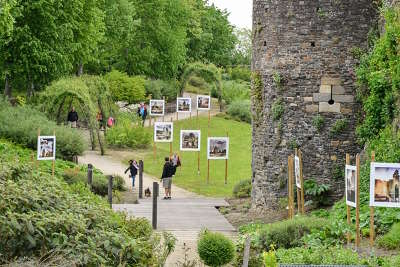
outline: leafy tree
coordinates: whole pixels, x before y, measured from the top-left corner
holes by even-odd
[[[236,45],[232,55],[232,65],[241,65],[250,66],[251,62],[252,46],[251,34],[251,30],[246,28],[242,28],[240,29],[236,29],[235,28],[234,33],[236,37]]]
[[[145,1],[139,0],[133,0],[137,14],[136,18],[140,20],[140,23],[134,37],[134,42],[131,43],[127,52],[127,63],[126,70],[128,74],[143,74],[155,78],[170,78],[176,76],[185,63],[186,58],[187,30],[190,11],[190,7],[185,0],[149,0]]]
[[[116,70],[114,70],[106,75],[105,76],[105,80],[108,82],[112,96],[115,101],[125,101],[129,103],[129,104],[133,103],[137,103],[140,101],[144,100],[145,96],[145,79],[140,76],[130,77],[125,73],[120,72]]]
[[[99,60],[90,62],[88,68],[90,72],[98,73],[109,72],[114,68],[123,71],[127,70],[129,63],[129,47],[134,41],[134,35],[140,22],[136,18],[136,10],[134,4],[129,0],[106,0],[104,5],[105,17],[105,29],[104,36],[99,45],[97,59]]]
[[[234,28],[229,22],[228,18],[228,14],[226,11],[222,11],[213,5],[209,6],[203,1],[198,0],[196,4],[192,4],[192,8],[196,8],[200,18],[200,23],[201,33],[189,35],[191,37],[188,44],[188,57],[190,61],[198,61],[209,62],[219,66],[226,66],[231,64],[231,56],[235,46],[236,38],[233,32]],[[200,5],[202,1],[204,5]]]

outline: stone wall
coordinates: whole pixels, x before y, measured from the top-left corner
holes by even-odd
[[[279,199],[287,196],[287,157],[294,152],[294,147],[298,146],[303,152],[303,171],[305,179],[315,178],[319,183],[331,184],[332,195],[339,198],[344,192],[344,181],[333,174],[337,169],[342,170],[346,153],[356,154],[360,148],[356,145],[355,128],[359,106],[355,100],[356,91],[355,84],[355,68],[357,61],[354,56],[358,48],[366,48],[368,32],[376,22],[376,12],[371,0],[307,0],[303,1],[281,0],[253,0],[253,58],[252,67],[254,75],[253,94],[253,159],[252,163],[253,175],[253,203],[256,208],[278,208]],[[312,122],[318,114],[323,118],[325,124],[319,132]],[[343,131],[331,133],[332,128],[343,120],[348,121]],[[328,103],[332,96],[334,103]]]

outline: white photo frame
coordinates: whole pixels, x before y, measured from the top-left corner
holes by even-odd
[[[400,208],[400,170],[400,163],[385,163],[371,162],[370,177],[370,206],[379,207],[385,207]]]
[[[181,113],[191,113],[192,101],[190,97],[178,97],[177,99],[177,103],[176,112]]]
[[[38,136],[37,145],[37,160],[55,160],[56,148],[56,136]]]
[[[197,109],[200,110],[210,110],[211,108],[211,99],[210,95],[197,95],[197,99],[196,104],[197,102]]]
[[[155,122],[154,125],[154,142],[168,143],[173,142],[173,123],[171,122]]]
[[[180,150],[183,151],[200,151],[201,147],[201,131],[199,130],[181,130],[180,133]]]
[[[207,147],[207,158],[210,160],[225,160],[229,159],[229,138],[227,137],[210,137],[208,138]]]
[[[300,172],[300,160],[298,156],[295,156],[295,170],[294,168],[295,172],[295,177],[296,187],[301,189],[301,185]]]
[[[357,204],[357,192],[358,188],[357,179],[357,170],[356,166],[346,165],[345,168],[345,193],[346,203],[347,205],[355,208]]]
[[[165,110],[165,102],[166,101],[162,100],[151,99],[149,105],[150,112],[150,116],[164,116]]]

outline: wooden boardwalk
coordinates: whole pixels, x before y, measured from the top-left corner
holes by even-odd
[[[170,200],[164,200],[159,197],[158,204],[158,221],[157,230],[176,231],[198,231],[204,228],[214,231],[236,231],[233,227],[226,219],[216,208],[217,207],[228,206],[228,204],[224,199],[202,198],[178,198]],[[113,210],[124,211],[129,215],[136,217],[140,217],[147,218],[150,222],[152,219],[152,199],[147,199],[139,200],[139,204],[113,204]]]

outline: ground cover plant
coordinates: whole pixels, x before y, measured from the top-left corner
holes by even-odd
[[[37,145],[37,139],[38,129],[40,128],[41,135],[53,135],[54,130],[56,133],[56,154],[57,158],[62,158],[71,159],[73,156],[82,154],[85,148],[83,139],[79,132],[70,128],[62,126],[58,126],[55,122],[49,121],[44,114],[28,106],[20,107],[22,106],[12,107],[6,100],[0,99],[0,137],[6,138],[29,148],[36,149]]]
[[[20,157],[20,153],[26,152],[7,142],[0,142],[0,236],[0,264],[4,264],[19,258],[44,258],[55,255],[78,265],[91,266],[157,266],[162,265],[174,245],[174,238],[165,233],[163,244],[159,235],[153,233],[149,224],[140,219],[128,218],[123,213],[114,213],[105,200],[95,195],[82,182],[69,185],[57,174],[53,178],[49,172],[35,168],[26,158]]]
[[[228,172],[228,183],[224,185],[225,167],[225,160],[219,160],[210,161],[210,175],[209,184],[207,184],[207,146],[208,118],[200,116],[197,125],[197,118],[193,116],[192,120],[182,120],[174,123],[174,130],[173,151],[178,153],[181,157],[182,165],[177,171],[172,183],[183,188],[196,193],[207,196],[226,197],[232,196],[233,186],[245,177],[251,177],[251,148],[251,132],[249,124],[215,117],[211,118],[210,132],[210,136],[223,137],[229,132],[230,142]],[[201,129],[200,175],[197,172],[197,152],[179,152],[179,135],[180,129]],[[156,150],[157,156],[155,161],[153,158],[153,149],[146,150],[144,159],[145,165],[145,172],[157,177],[161,176],[165,156],[169,156],[169,143],[156,143]],[[153,137],[153,127],[147,129]]]

